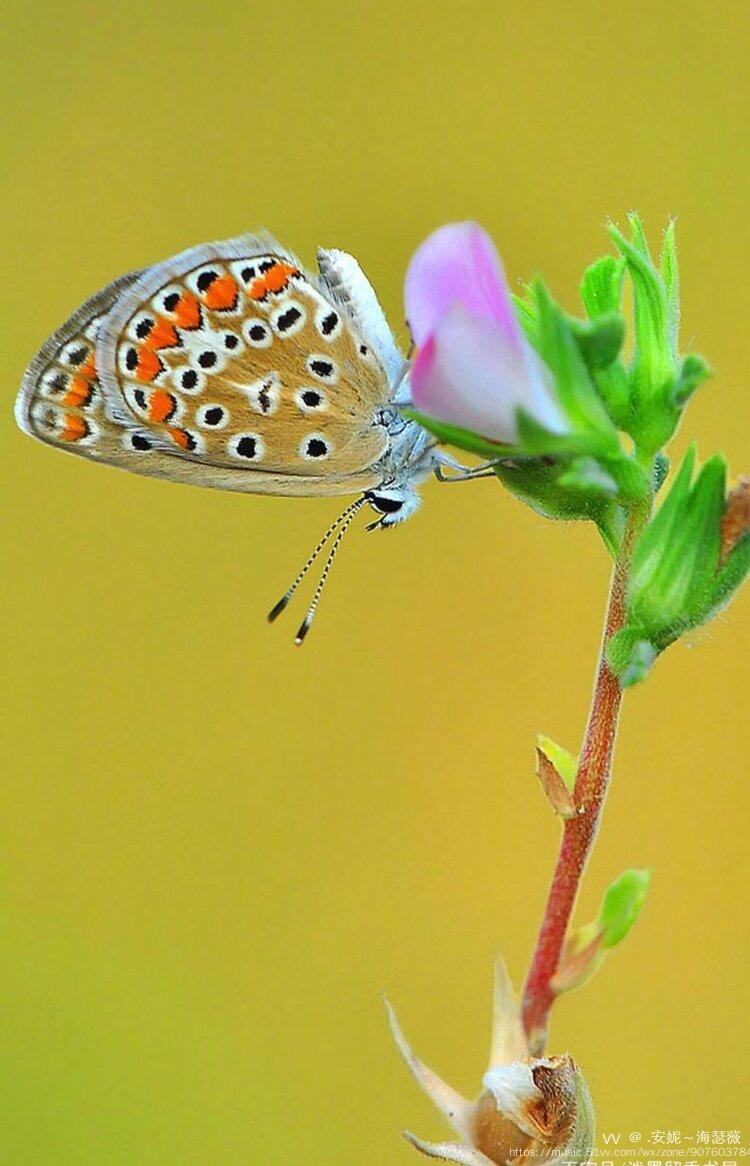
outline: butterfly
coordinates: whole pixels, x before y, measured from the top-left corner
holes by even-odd
[[[301,643],[309,629],[338,546],[357,513],[368,504],[379,516],[368,528],[389,528],[411,517],[420,504],[418,485],[445,466],[462,469],[417,422],[404,416],[401,406],[408,401],[408,368],[373,289],[357,261],[341,249],[318,249],[318,274],[306,271],[298,259],[267,232],[197,246],[165,261],[118,278],[85,302],[43,345],[25,372],[16,405],[16,419],[22,431],[52,446],[134,472],[197,485],[251,493],[295,496],[359,494],[332,525],[269,618],[279,615],[322,550],[330,544],[328,558],[296,642]]]

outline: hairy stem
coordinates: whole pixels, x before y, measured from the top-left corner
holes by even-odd
[[[610,637],[623,626],[628,573],[633,542],[648,516],[648,507],[632,511],[614,568],[593,695],[574,788],[574,801],[580,813],[565,822],[560,850],[541,926],[523,993],[523,1020],[532,1053],[540,1056],[546,1045],[549,1015],[555,996],[552,986],[583,874],[595,841],[608,788],[622,693],[619,683],[606,662],[606,647]]]

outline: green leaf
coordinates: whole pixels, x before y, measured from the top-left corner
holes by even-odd
[[[600,968],[609,950],[616,946],[624,939],[636,920],[644,903],[651,877],[651,871],[630,869],[624,872],[606,891],[596,920],[571,932],[566,941],[561,960],[552,982],[553,991],[558,994],[583,986]]]
[[[619,313],[623,273],[625,265],[624,260],[608,255],[599,259],[589,266],[584,274],[580,289],[581,298],[588,315],[592,320],[602,316]]]
[[[548,758],[563,781],[568,791],[572,793],[574,787],[578,765],[578,759],[566,749],[547,736],[540,734],[537,737],[537,747]]]
[[[651,870],[628,869],[605,891],[597,922],[602,935],[602,945],[604,949],[609,949],[620,943],[625,937],[637,919],[644,903],[651,879]]]

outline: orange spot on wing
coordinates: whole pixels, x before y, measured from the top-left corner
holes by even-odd
[[[90,403],[93,395],[93,387],[83,374],[78,374],[71,382],[66,393],[62,399],[62,403],[71,407],[84,407]]]
[[[215,280],[207,289],[203,296],[203,301],[208,308],[214,310],[229,309],[235,305],[238,294],[238,285],[232,276],[224,275]]]
[[[271,292],[277,292],[285,289],[291,276],[298,274],[298,270],[287,263],[282,262],[277,264],[266,273],[266,280],[268,287]]]
[[[189,450],[191,445],[190,436],[185,430],[178,427],[168,427],[168,432],[176,445],[183,450]]]
[[[252,282],[247,293],[252,300],[262,300],[270,293],[275,293],[283,290],[287,287],[290,277],[299,274],[299,270],[290,264],[281,261],[276,263]]]
[[[158,317],[155,322],[147,338],[146,342],[148,347],[154,350],[173,347],[179,344],[179,337],[177,332],[173,325],[162,317]]]
[[[180,298],[174,309],[174,314],[178,327],[188,330],[194,329],[199,327],[201,322],[201,316],[200,305],[197,299],[189,293],[185,292]]]
[[[138,362],[135,369],[135,375],[137,380],[146,383],[152,382],[163,369],[163,366],[157,354],[151,349],[145,346],[141,346],[138,350]]]
[[[65,442],[76,442],[86,437],[89,433],[89,427],[86,421],[82,418],[74,414],[65,415],[65,419],[63,427],[58,433],[59,440]]]
[[[88,379],[92,380],[96,378],[97,374],[94,351],[92,351],[83,365],[80,370],[80,375]]]
[[[149,420],[156,422],[163,422],[169,419],[175,413],[177,406],[176,399],[169,393],[163,390],[157,389],[150,394],[148,401],[148,414]]]

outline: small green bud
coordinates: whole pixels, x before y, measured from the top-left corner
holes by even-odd
[[[624,687],[644,678],[657,654],[691,628],[706,622],[725,605],[750,571],[750,479],[741,479],[737,487],[726,496],[726,461],[718,454],[709,459],[696,474],[695,448],[690,447],[662,503],[640,537],[634,549],[628,586],[625,626],[608,642],[607,659]]]
[[[596,920],[572,932],[567,941],[559,967],[553,980],[553,987],[557,995],[581,986],[589,981],[602,964],[608,950],[618,945],[626,936],[637,919],[644,904],[651,877],[651,871],[628,869],[607,888]]]
[[[679,326],[679,284],[674,223],[670,223],[664,237],[660,269],[652,261],[640,219],[633,214],[630,218],[631,240],[612,225],[610,232],[623,258],[633,289],[635,328],[634,355],[628,371],[629,409],[625,409],[618,397],[616,420],[632,436],[643,453],[652,456],[672,437],[678,426],[683,408],[694,391],[709,375],[708,367],[701,357],[693,355],[680,358],[678,350]]]
[[[651,870],[628,869],[610,885],[604,895],[597,922],[598,928],[602,936],[602,945],[604,949],[612,948],[622,941],[637,919],[644,903],[651,879]]]

